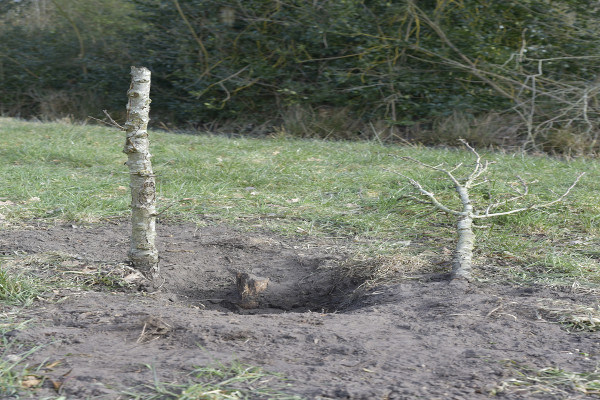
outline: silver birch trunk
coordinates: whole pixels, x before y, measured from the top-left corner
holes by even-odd
[[[128,156],[127,164],[130,174],[130,186],[132,199],[131,206],[131,234],[129,258],[134,267],[144,274],[149,279],[155,278],[159,272],[159,261],[158,252],[155,245],[155,218],[156,214],[155,201],[155,178],[150,160],[149,143],[147,128],[149,119],[150,101],[150,71],[143,67],[138,68],[131,66],[131,85],[128,91],[127,120],[124,126],[126,133],[126,142],[123,150]]]
[[[459,195],[463,208],[459,216],[457,224],[458,240],[454,255],[452,274],[452,279],[463,279],[470,281],[472,278],[471,274],[473,253],[475,238],[473,230],[473,207],[470,200],[467,185],[469,182],[465,185],[455,185],[456,190]]]

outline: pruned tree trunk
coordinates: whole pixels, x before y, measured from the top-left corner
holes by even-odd
[[[458,239],[453,260],[452,279],[464,279],[470,282],[471,278],[473,251],[475,240],[475,236],[472,227],[473,219],[471,215],[466,215],[459,218],[457,225]]]
[[[473,207],[469,195],[468,188],[471,183],[470,179],[463,185],[459,184],[455,181],[455,188],[460,198],[463,208],[458,216],[457,227],[458,239],[453,260],[452,279],[464,279],[470,282],[471,278],[472,262],[475,238],[473,230]]]
[[[135,67],[131,66],[131,85],[128,93],[127,120],[124,126],[126,133],[126,141],[123,151],[129,156],[126,164],[129,168],[132,200],[131,205],[131,224],[132,228],[129,258],[134,267],[140,271],[148,278],[155,278],[159,272],[159,260],[155,242],[156,233],[155,228],[155,178],[150,160],[149,143],[147,128],[149,119],[150,101],[150,71],[144,67]]]

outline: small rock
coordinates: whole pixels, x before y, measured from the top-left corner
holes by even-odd
[[[10,363],[16,363],[20,361],[21,361],[21,357],[17,355],[11,354],[9,354],[4,357],[6,361],[7,361]]]

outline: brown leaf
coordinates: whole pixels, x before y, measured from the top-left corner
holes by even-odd
[[[51,380],[53,387],[58,393],[63,383],[59,381]]]
[[[28,375],[24,376],[21,382],[21,386],[25,388],[33,388],[38,386],[42,383],[42,379],[40,379],[36,376],[32,375]]]

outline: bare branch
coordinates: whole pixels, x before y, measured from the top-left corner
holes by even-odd
[[[111,116],[108,114],[107,110],[103,110],[104,113],[108,118],[110,122],[105,122],[107,121],[103,120],[90,116],[86,117],[94,120],[109,126],[114,127],[120,129],[118,130],[126,131],[126,128],[123,127],[113,120]]]
[[[462,162],[458,164],[455,167],[450,170],[450,172],[454,172],[455,171],[461,167],[462,167],[463,163]]]
[[[404,199],[408,199],[416,202],[422,204],[430,205],[434,204],[432,202],[427,200],[422,200],[424,199],[411,195],[402,195],[397,199],[399,200]]]
[[[446,171],[443,169],[439,166],[433,166],[425,163],[421,161],[408,156],[404,156],[400,159],[413,162],[427,168],[439,171]]]
[[[184,12],[181,8],[178,0],[172,0],[178,12],[200,49],[203,57],[199,57],[201,61],[205,66],[207,70],[208,64],[209,55],[203,42],[198,35],[186,16]]]
[[[405,178],[423,195],[429,198],[431,204],[444,212],[452,215],[461,216],[463,215],[463,213],[451,209],[447,207],[438,201],[434,194],[424,189],[420,183],[413,179],[405,176],[401,174],[398,174]]]
[[[492,213],[491,214],[487,212],[485,214],[477,215],[472,216],[478,219],[494,217],[499,216],[509,215],[529,210],[543,208],[551,206],[563,200],[577,184],[583,175],[585,175],[585,172],[581,172],[577,177],[571,186],[559,197],[552,201],[545,203],[539,204],[535,204],[528,207],[525,207],[504,212]]]
[[[476,150],[471,146],[468,143],[465,139],[461,138],[457,139],[471,152],[476,156],[477,162],[478,163],[480,163],[480,156]]]
[[[490,163],[487,161],[484,163],[481,162],[481,157],[479,153],[471,146],[470,146],[466,140],[462,138],[458,140],[476,157],[475,165],[473,171],[467,178],[464,186],[468,188],[473,186],[475,180],[479,178],[482,174],[486,172]]]
[[[401,158],[401,159],[413,162],[424,167],[434,170],[442,172],[449,176],[450,180],[451,179],[455,186],[458,185],[460,186],[460,182],[456,179],[452,173],[454,171],[463,164],[461,163],[457,166],[451,170],[449,170],[442,168],[438,166],[433,166],[422,162],[411,157],[406,156]]]
[[[491,204],[486,208],[486,210],[485,214],[489,214],[489,212],[493,209],[511,202],[515,201],[524,197],[528,195],[529,188],[528,187],[527,182],[523,180],[520,176],[516,176],[520,181],[521,185],[523,186],[523,190],[522,191],[518,189],[513,189],[519,194],[516,196],[514,196],[508,199]]]
[[[107,111],[108,110],[103,110],[103,112],[107,117],[112,125],[113,126],[118,128],[123,131],[127,131],[125,130],[127,129],[120,125],[116,122],[114,120],[109,114]]]
[[[200,98],[211,89],[215,86],[219,86],[226,92],[228,96],[226,100],[222,100],[222,102],[226,102],[231,97],[228,90],[227,90],[223,84],[228,81],[236,77],[249,68],[249,66],[247,65],[236,72],[227,77],[216,82],[212,83],[209,85],[201,92],[194,97],[199,98]]]
[[[469,189],[488,181],[485,177],[480,181],[481,175],[485,173],[491,163],[488,161],[482,162],[481,157],[478,152],[465,141],[460,139],[464,146],[475,156],[476,160],[472,170],[462,185],[454,176],[453,172],[463,164],[460,164],[451,170],[436,166],[430,165],[409,157],[402,157],[403,160],[407,160],[427,168],[445,173],[453,182],[462,206],[461,212],[454,210],[440,203],[433,193],[425,189],[419,182],[400,173],[396,173],[409,182],[426,200],[411,195],[401,196],[421,203],[429,204],[446,213],[457,217],[457,227],[458,239],[453,258],[452,279],[464,279],[468,281],[472,279],[471,271],[472,267],[473,250],[475,242],[474,225],[474,219],[480,219],[514,214],[528,210],[552,206],[561,201],[567,196],[580,180],[584,173],[579,174],[573,183],[562,195],[551,201],[545,203],[537,204],[508,211],[492,213],[490,211],[498,207],[525,197],[529,194],[529,189],[526,181],[517,175],[522,189],[512,188],[517,193],[510,198],[490,204],[486,209],[484,214],[476,213],[470,198]]]
[[[470,185],[470,188],[477,187],[477,186],[485,184],[490,182],[489,181],[487,177],[480,182],[475,182]]]

